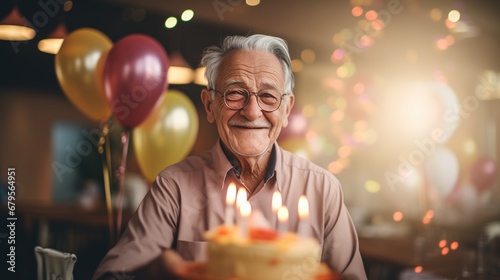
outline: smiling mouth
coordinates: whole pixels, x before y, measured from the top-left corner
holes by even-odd
[[[235,128],[244,129],[267,129],[270,127],[266,126],[249,125],[231,125]]]

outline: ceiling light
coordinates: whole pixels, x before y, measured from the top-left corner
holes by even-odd
[[[191,20],[194,16],[194,14],[193,10],[189,9],[188,9],[184,11],[181,16],[181,19],[186,22]]]
[[[59,25],[51,34],[47,36],[47,38],[40,40],[38,44],[38,49],[43,52],[51,54],[57,54],[63,42],[65,37],[67,36],[67,32],[66,28],[63,24],[59,24]]]
[[[7,15],[4,19],[0,21],[0,39],[2,40],[17,41],[21,41],[30,40],[34,38],[36,34],[35,30],[27,25],[27,23],[22,19],[18,9],[14,7],[10,14]]]
[[[208,85],[208,82],[205,76],[206,67],[199,67],[195,70],[194,79],[194,83],[199,85],[206,86]]]
[[[189,64],[185,60],[180,52],[181,51],[174,51],[169,57],[170,64],[167,75],[167,80],[169,84],[190,84],[193,80],[193,70]]]

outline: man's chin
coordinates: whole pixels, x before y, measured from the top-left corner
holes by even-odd
[[[235,154],[240,156],[247,157],[256,157],[260,156],[265,153],[268,149],[268,147],[242,147],[239,145],[240,147],[233,147],[232,149]]]

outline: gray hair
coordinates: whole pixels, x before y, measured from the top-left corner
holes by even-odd
[[[254,50],[266,51],[275,55],[281,63],[285,77],[284,94],[293,94],[294,82],[294,77],[291,68],[291,61],[286,41],[280,38],[261,34],[257,34],[246,37],[242,36],[229,36],[225,38],[221,46],[222,47],[212,46],[207,48],[204,52],[201,61],[201,66],[206,66],[205,76],[208,82],[208,88],[213,89],[216,81],[220,63],[225,55],[236,50],[243,50],[247,51]]]

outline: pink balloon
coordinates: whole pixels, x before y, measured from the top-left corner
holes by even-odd
[[[127,36],[116,42],[110,50],[106,60],[103,72],[104,89],[107,101],[109,102],[111,109],[117,120],[127,129],[133,128],[146,119],[162,94],[168,88],[167,74],[169,63],[168,57],[163,47],[154,39],[146,35],[137,34]]]
[[[479,158],[473,165],[471,171],[471,181],[479,192],[485,191],[490,188],[493,184],[495,180],[498,171],[496,165],[494,161],[488,158]]]

